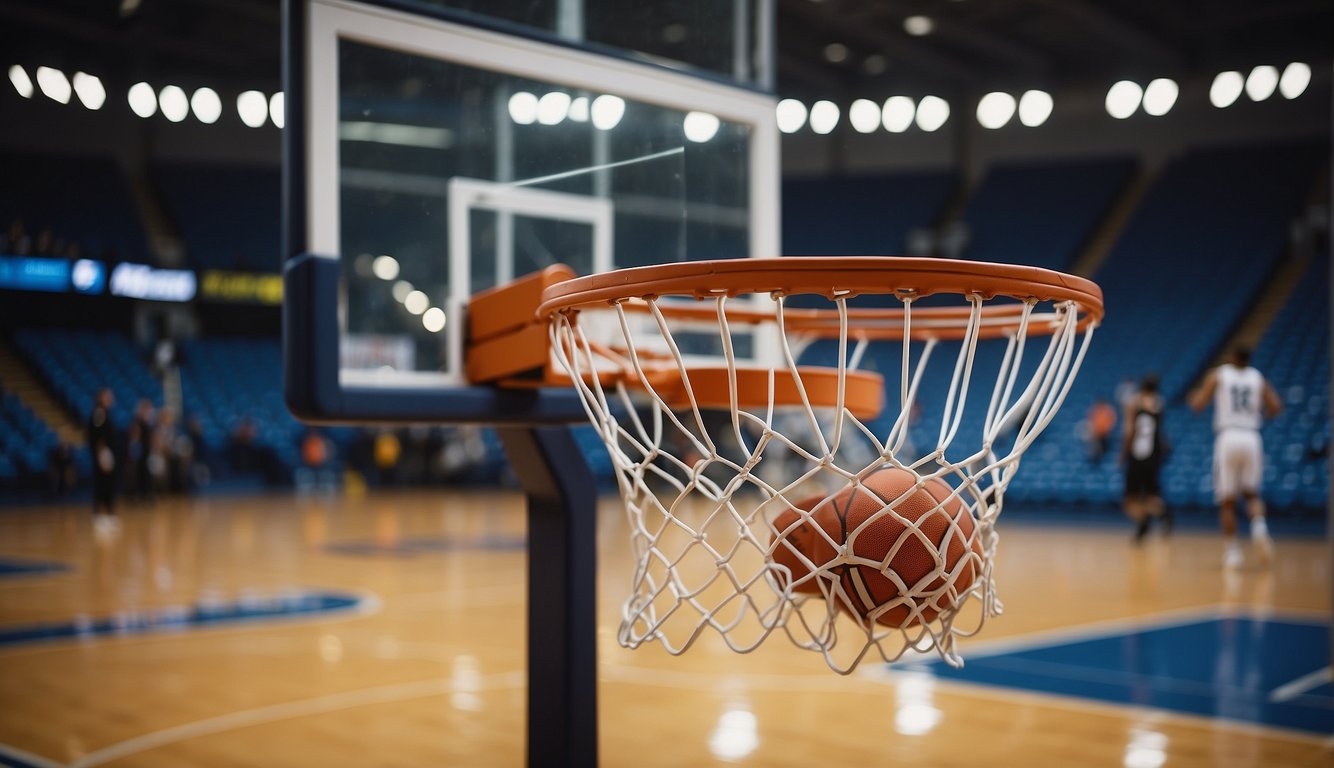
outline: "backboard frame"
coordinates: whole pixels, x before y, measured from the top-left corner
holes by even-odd
[[[345,0],[286,0],[284,7],[284,87],[286,95],[286,126],[284,132],[284,328],[285,396],[290,409],[302,419],[314,422],[552,423],[578,420],[584,416],[571,392],[558,390],[514,391],[466,386],[456,373],[406,372],[401,376],[344,376],[340,361],[340,256],[338,103],[326,95],[337,92],[339,39],[344,39],[525,77],[558,81],[570,87],[616,93],[670,108],[705,111],[749,128],[749,257],[773,256],[779,252],[779,141],[772,95],[721,81],[716,77],[613,56],[547,40],[458,23],[449,13],[413,6],[410,14],[391,1],[373,5]]]

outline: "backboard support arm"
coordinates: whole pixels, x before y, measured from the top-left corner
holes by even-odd
[[[527,718],[527,765],[533,768],[597,765],[596,528],[596,481],[569,429],[563,426],[497,428],[497,432],[525,493],[528,511]]]

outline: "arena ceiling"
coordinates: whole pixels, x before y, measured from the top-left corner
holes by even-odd
[[[1327,0],[821,0],[776,0],[778,92],[783,95],[844,99],[898,92],[962,95],[1000,88],[1103,86],[1121,78],[1210,77],[1217,71],[1300,60],[1327,69],[1334,58],[1334,2]],[[276,89],[280,68],[280,0],[0,0],[0,45],[19,62],[104,72],[124,80],[162,76],[238,83],[248,81],[248,87]],[[675,31],[673,44],[690,45],[690,29]]]

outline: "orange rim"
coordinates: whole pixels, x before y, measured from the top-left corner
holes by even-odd
[[[691,394],[698,408],[728,410],[731,406],[731,380],[727,365],[691,366],[687,368],[690,386],[688,392],[677,365],[644,367],[646,382],[667,406],[675,410],[683,410],[691,407]],[[816,408],[832,408],[838,405],[839,372],[837,368],[818,366],[799,366],[795,378],[789,368],[772,369],[772,405],[776,408],[801,406],[807,403]],[[884,379],[879,373],[860,370],[848,370],[843,372],[844,382],[843,406],[858,419],[867,420],[877,417],[884,408]],[[770,369],[736,367],[737,407],[752,411],[766,409],[770,403]],[[645,382],[629,369],[618,371],[599,371],[596,375],[600,386],[621,384],[646,390]],[[550,385],[573,385],[573,380],[562,372],[544,383]],[[592,384],[594,373],[582,376],[586,384]]]
[[[747,294],[817,294],[831,300],[871,294],[893,294],[905,297],[923,297],[938,294],[977,295],[985,299],[1006,296],[1023,301],[1073,302],[1079,309],[1082,325],[1099,323],[1104,313],[1100,287],[1087,279],[1036,267],[942,259],[864,256],[860,257],[794,257],[687,262],[623,269],[564,281],[546,288],[537,314],[544,319],[563,311],[603,306],[635,298],[651,299],[674,294],[702,299]],[[967,319],[968,308],[930,308],[936,320]],[[903,310],[884,310],[880,320],[887,323],[903,317]],[[990,314],[1019,313],[1003,306],[994,308]],[[927,309],[912,312],[914,325]],[[881,312],[877,310],[856,310],[859,314]],[[815,310],[827,317],[831,311]]]

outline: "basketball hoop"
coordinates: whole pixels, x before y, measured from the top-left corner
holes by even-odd
[[[750,652],[775,632],[824,657],[831,668],[846,675],[868,656],[893,662],[909,650],[936,651],[951,665],[962,665],[955,639],[972,635],[1001,610],[993,574],[998,516],[1022,455],[1055,416],[1070,388],[1103,311],[1101,291],[1087,280],[1037,268],[918,258],[855,257],[758,259],[676,263],[547,282],[538,312],[559,371],[549,368],[546,381],[572,384],[609,452],[627,511],[636,566],[617,639],[627,648],[658,641],[671,654],[684,653],[710,628],[735,652]],[[875,308],[851,305],[862,297],[877,297]]]

